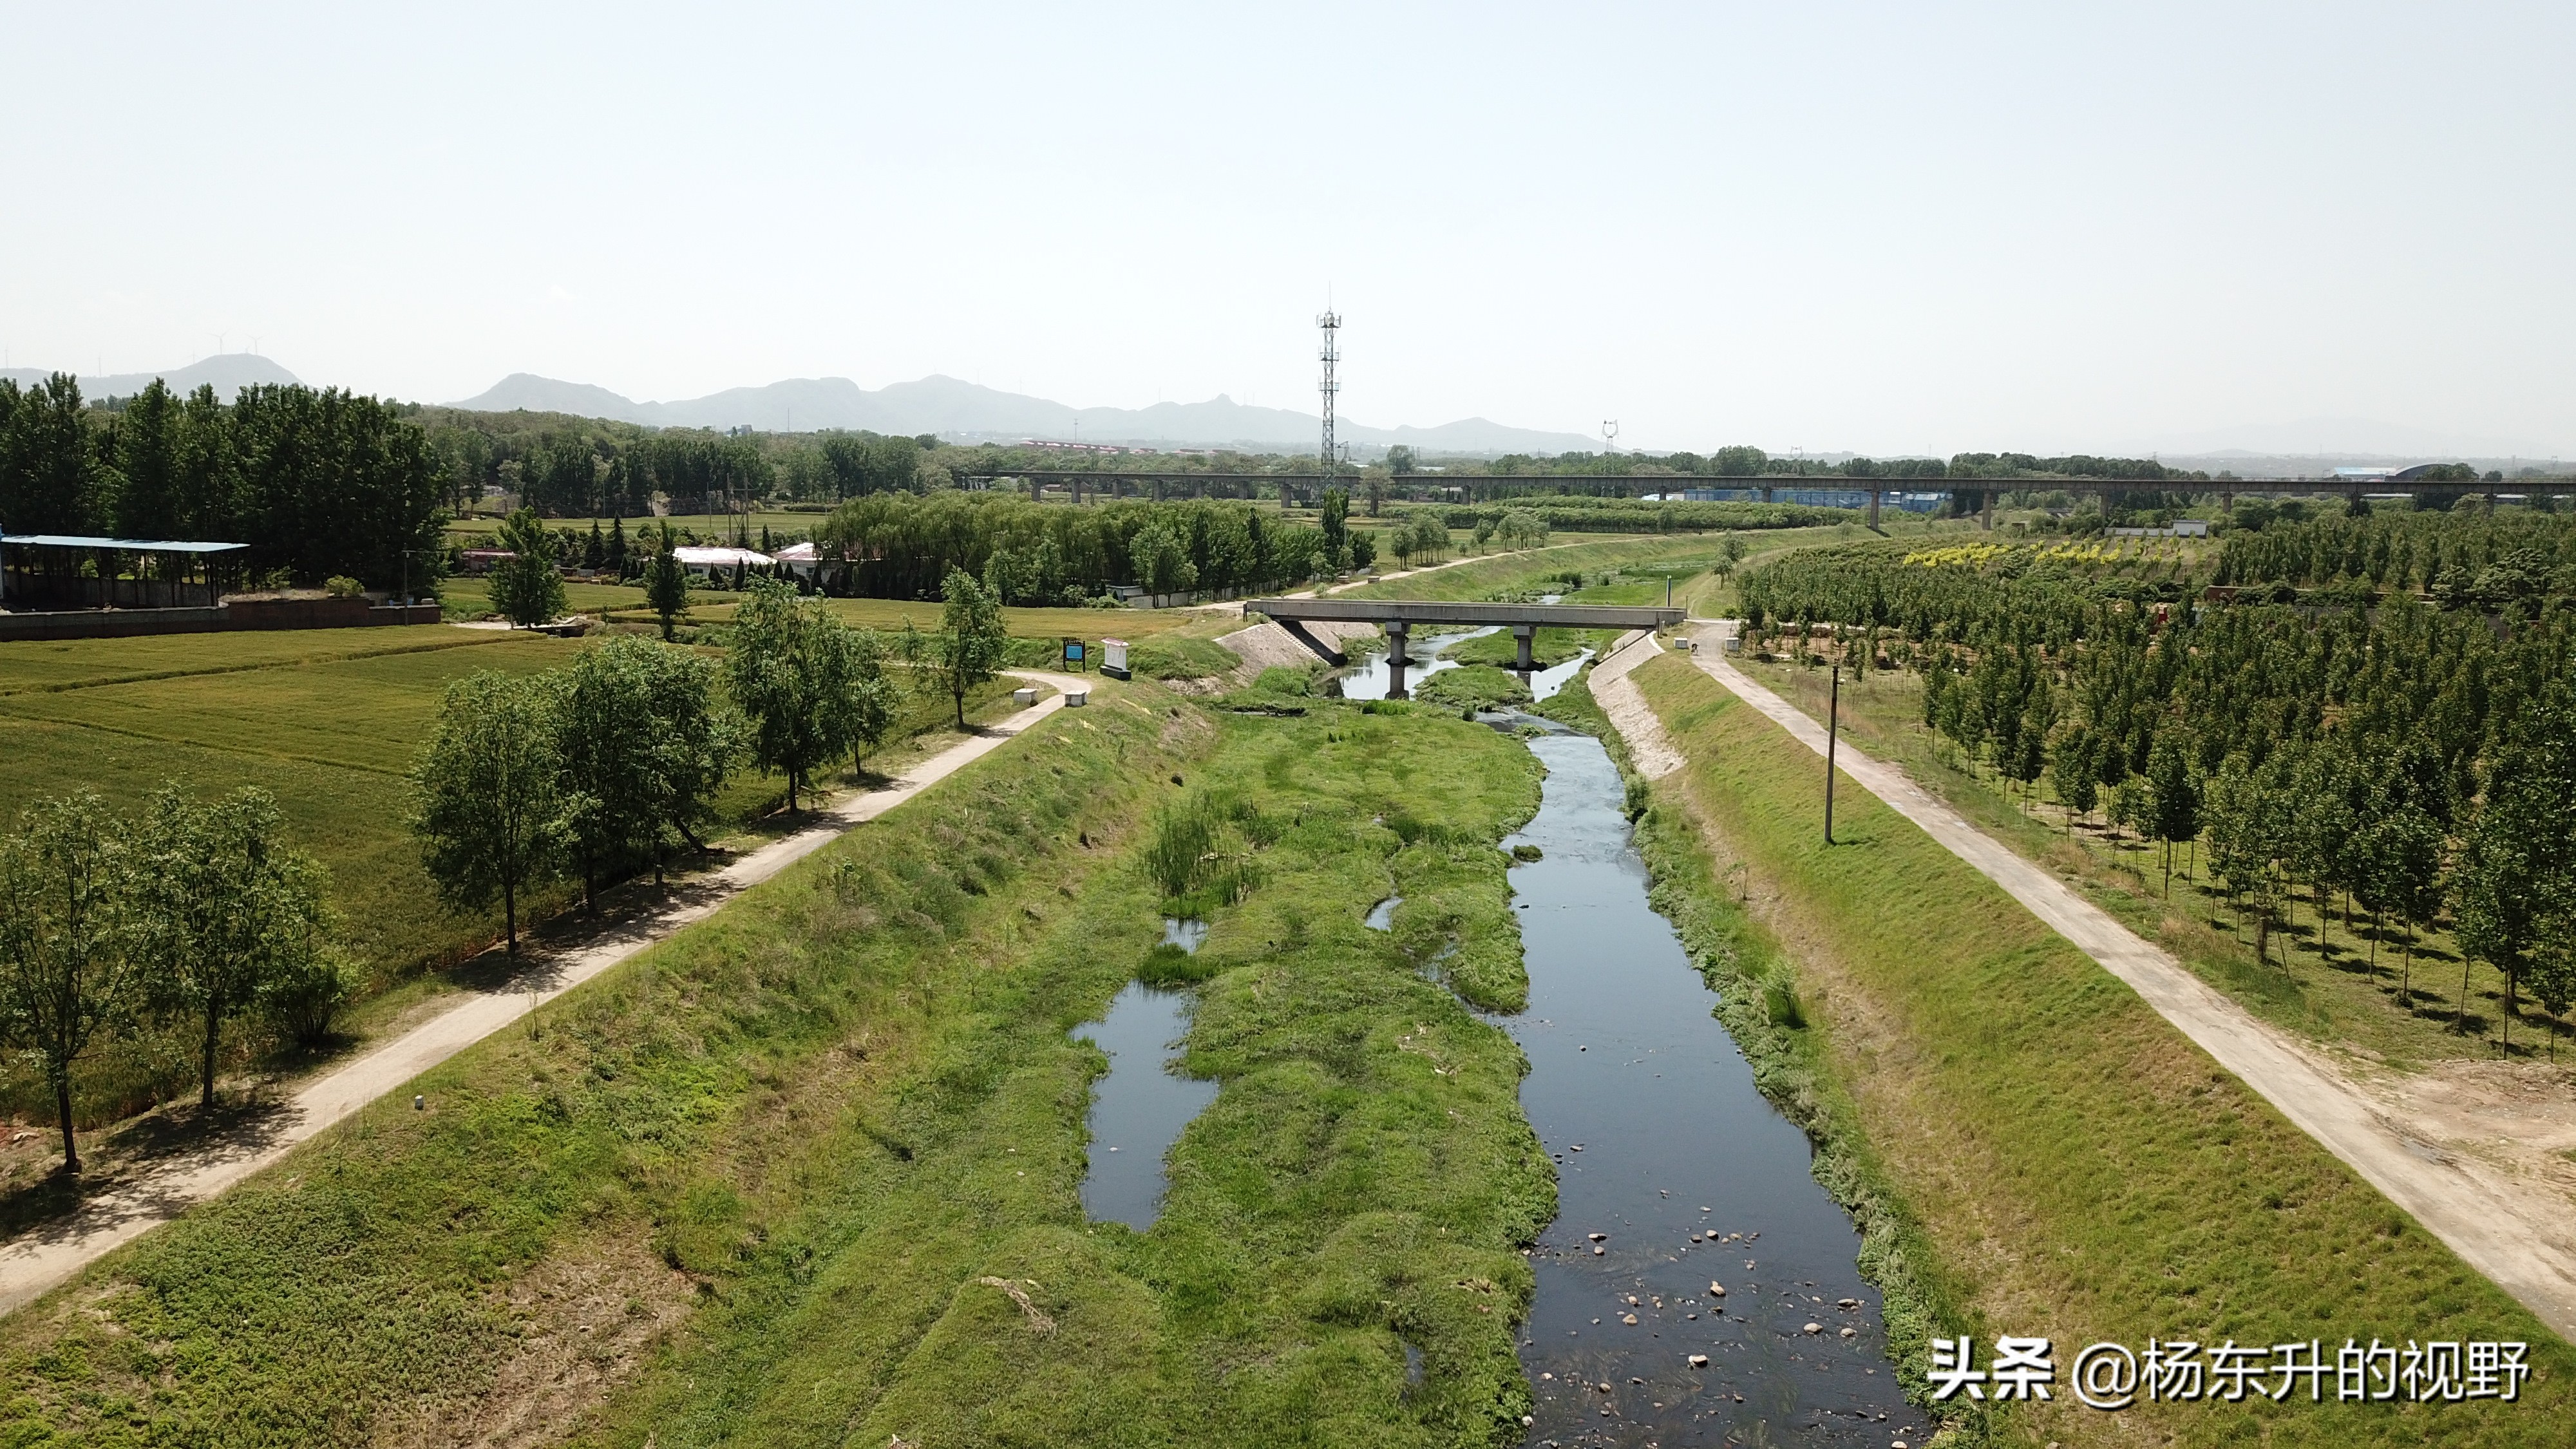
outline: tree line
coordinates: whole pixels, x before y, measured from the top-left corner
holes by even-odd
[[[957,570],[947,580],[941,633],[904,635],[897,644],[839,622],[825,602],[772,579],[753,580],[733,619],[721,664],[698,650],[635,636],[621,636],[585,651],[564,669],[530,676],[481,671],[449,685],[430,738],[412,769],[412,826],[443,901],[461,910],[502,909],[506,948],[516,954],[521,900],[547,880],[578,879],[591,910],[603,884],[645,868],[660,882],[676,850],[701,850],[727,780],[740,761],[785,778],[790,811],[833,766],[864,759],[894,727],[903,688],[949,695],[962,726],[966,696],[999,672],[1007,643],[998,602],[973,576]]]
[[[994,585],[1010,605],[1079,603],[1117,584],[1135,583],[1158,595],[1202,590],[1235,593],[1298,583],[1338,566],[1350,567],[1365,535],[1339,525],[1349,501],[1328,498],[1324,528],[1291,525],[1246,503],[1205,500],[1161,503],[1123,501],[1082,508],[1041,505],[1015,494],[951,490],[921,496],[886,492],[853,500],[836,510],[814,531],[828,591],[881,598],[928,598],[949,573],[960,570]]]
[[[2316,519],[2227,534],[2212,581],[2224,585],[2283,584],[2304,588],[2366,587],[2361,591],[2420,590],[2445,607],[2532,612],[2546,599],[2576,596],[2576,516],[2516,511],[2497,514],[2399,512]]]
[[[304,585],[343,575],[385,589],[435,570],[445,494],[437,460],[420,429],[378,398],[296,386],[247,387],[227,406],[206,386],[183,398],[157,379],[115,411],[86,407],[75,378],[60,373],[28,389],[0,379],[0,519],[10,531],[248,543],[254,567]]]
[[[2435,607],[2409,593],[2391,592],[2377,606],[2244,604],[2196,611],[2112,595],[2067,572],[2027,568],[2027,551],[1968,547],[1929,567],[1868,546],[1779,560],[1745,576],[1746,615],[1757,640],[1779,633],[1805,658],[1822,623],[1848,639],[1835,650],[1864,672],[1886,656],[1924,675],[1924,724],[1966,757],[2027,795],[2044,780],[2070,813],[2099,809],[2172,847],[2208,848],[2210,870],[2252,919],[2261,953],[2276,926],[2294,923],[2302,887],[2321,927],[2333,896],[2407,928],[2410,1003],[2413,934],[2447,913],[2464,956],[2486,961],[2505,976],[2508,1032],[2515,990],[2528,987],[2554,1018],[2576,998],[2576,609],[2558,595],[2500,614]],[[2475,557],[2485,545],[2465,519],[2430,529],[2446,556]]]

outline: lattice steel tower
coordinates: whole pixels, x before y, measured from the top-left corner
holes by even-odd
[[[1329,309],[1318,317],[1324,340],[1321,351],[1322,370],[1321,391],[1322,414],[1321,455],[1322,471],[1328,479],[1336,474],[1335,401],[1338,388],[1335,373],[1338,356],[1337,333],[1342,321],[1337,314]]]

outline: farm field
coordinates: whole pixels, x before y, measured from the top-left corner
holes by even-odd
[[[1333,706],[1303,718],[1209,717],[1142,683],[1086,714],[1072,711],[553,1006],[538,1031],[493,1036],[422,1080],[428,1112],[388,1102],[208,1207],[117,1254],[11,1322],[1,1433],[139,1439],[185,1423],[219,1439],[443,1439],[503,1419],[547,1440],[838,1445],[943,1431],[968,1442],[1178,1444],[1326,1439],[1426,1445],[1499,1440],[1527,1404],[1510,1330],[1530,1291],[1519,1243],[1553,1212],[1549,1169],[1517,1107],[1520,1051],[1413,966],[1432,941],[1370,932],[1359,919],[1391,886],[1441,906],[1459,989],[1508,1004],[1520,961],[1495,838],[1532,808],[1537,769],[1516,742],[1465,722]],[[1215,786],[1261,813],[1219,844],[1259,857],[1259,881],[1238,905],[1214,903],[1186,1069],[1224,1084],[1174,1152],[1169,1196],[1152,1232],[1082,1221],[1085,1088],[1105,1059],[1067,1029],[1097,1016],[1162,936],[1163,892],[1138,864],[1160,811]],[[1459,832],[1457,849],[1387,827],[1380,815]],[[1404,1343],[1420,1346],[1426,1373],[1409,1387]]]
[[[2450,1338],[2527,1340],[2537,1370],[2519,1405],[2193,1403],[2133,1406],[2119,1423],[2184,1444],[2528,1444],[2552,1436],[2576,1354],[2164,1023],[2134,994],[1903,819],[1855,789],[1837,801],[1837,846],[1822,846],[1813,755],[1678,656],[1651,660],[1633,676],[1690,763],[1656,787],[1647,858],[1661,881],[1691,897],[1749,894],[1766,935],[1750,949],[1704,935],[1717,960],[1752,961],[1751,981],[1795,990],[1815,1057],[1850,1101],[1871,1176],[1889,1183],[1929,1258],[1933,1301],[1957,1304],[1949,1332],[2045,1334],[2061,1345],[2163,1338],[2249,1343]],[[2000,1414],[1992,1426],[2004,1443],[2095,1442],[2105,1420],[2064,1399]]]

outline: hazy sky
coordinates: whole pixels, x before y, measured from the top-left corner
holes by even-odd
[[[0,234],[0,343],[12,364],[137,371],[251,343],[306,379],[429,401],[463,398],[520,369],[664,399],[791,376],[845,375],[870,388],[936,371],[1086,406],[1233,397],[1314,410],[1315,317],[1329,294],[1346,319],[1343,413],[1376,426],[1471,416],[1586,433],[1617,417],[1623,446],[1904,450],[2353,446],[2367,424],[2576,457],[2576,4],[1478,5],[707,6],[41,5],[0,3],[0,118],[10,139]]]

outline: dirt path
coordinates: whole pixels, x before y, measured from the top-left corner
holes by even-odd
[[[2141,939],[2052,875],[1981,832],[1899,770],[1862,754],[1846,740],[1836,746],[1839,769],[1976,869],[2123,982],[2203,1050],[2563,1336],[2576,1337],[2576,1237],[2562,1196],[2502,1176],[2480,1162],[2443,1150],[2406,1129],[2383,1102],[2306,1047],[2248,1014],[2161,949]],[[1699,627],[1696,665],[1821,756],[1826,743],[1822,725],[1727,662],[1721,650],[1732,623]],[[1631,718],[1645,709],[1623,668],[1610,693],[1625,696]],[[1631,738],[1631,750],[1645,758],[1641,740],[1671,751],[1649,713],[1651,729]]]
[[[66,1280],[92,1261],[275,1162],[292,1147],[406,1085],[422,1072],[713,911],[864,821],[875,819],[1000,746],[1062,707],[1065,689],[1092,690],[1092,680],[1039,671],[1011,670],[1010,675],[1054,688],[1058,693],[906,769],[901,779],[882,789],[860,792],[816,813],[814,824],[677,887],[664,906],[623,921],[568,949],[537,955],[503,988],[476,995],[303,1086],[282,1108],[252,1128],[173,1156],[125,1186],[102,1193],[65,1218],[34,1227],[0,1248],[0,1316],[9,1313]]]

